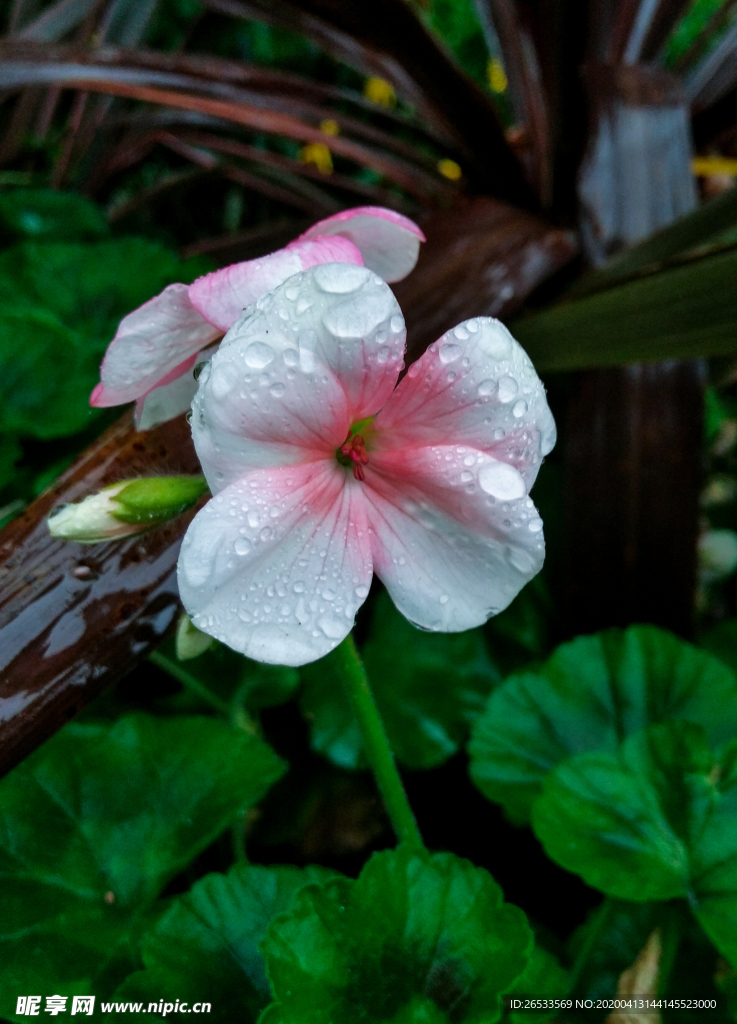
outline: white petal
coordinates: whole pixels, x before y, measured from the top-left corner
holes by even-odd
[[[194,375],[195,368],[210,360],[216,350],[212,345],[205,352],[196,354],[193,367],[169,383],[155,388],[136,402],[134,418],[136,429],[142,431],[147,430],[189,411],[198,387],[197,380]]]
[[[486,317],[479,317],[464,322],[441,337],[412,366],[374,422],[375,446],[388,450],[430,445],[466,444],[487,452],[499,460],[514,465],[524,477],[529,490],[536,478],[542,459],[555,444],[555,424],[546,399],[545,390],[527,354],[500,321]]]
[[[230,330],[211,364],[211,373],[203,373],[193,407],[193,438],[204,472],[214,493],[254,468],[289,465],[330,456],[345,440],[351,424],[377,412],[390,396],[402,364],[405,337],[404,322],[392,292],[382,280],[364,267],[340,263],[319,265],[293,277],[272,292],[260,298]]]
[[[508,606],[519,591],[542,567],[544,556],[542,522],[526,491],[523,477],[514,467],[496,460],[485,453],[465,446],[440,446],[393,453],[371,454],[366,476],[367,517],[371,528],[374,567],[400,611],[414,623],[428,630],[461,631],[478,626]]]
[[[134,401],[165,381],[169,375],[222,333],[202,316],[189,301],[187,285],[171,284],[155,297],[122,319],[114,339],[109,345],[101,367],[101,383],[93,393],[92,404],[104,407]]]
[[[408,275],[417,263],[420,243],[425,241],[425,236],[417,225],[408,218],[391,210],[378,207],[361,207],[340,212],[314,225],[296,241],[340,235],[354,243],[360,251],[365,265],[388,282],[399,281]]]
[[[333,459],[318,463],[254,472],[222,491],[196,515],[183,541],[178,568],[180,593],[185,607],[196,627],[253,659],[274,664],[301,665],[320,658],[334,648],[352,629],[355,615],[367,595],[372,576],[371,557],[361,487]]]

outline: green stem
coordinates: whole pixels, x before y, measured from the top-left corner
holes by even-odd
[[[360,727],[369,763],[373,771],[395,831],[399,841],[424,852],[424,845],[415,819],[407,798],[381,718],[372,693],[364,667],[352,636],[350,634],[336,649],[335,654],[340,666],[345,687]]]
[[[193,675],[175,661],[159,651],[155,651],[148,655],[148,660],[172,676],[185,687],[216,710],[229,717],[230,713],[230,708],[227,703],[212,693]]]

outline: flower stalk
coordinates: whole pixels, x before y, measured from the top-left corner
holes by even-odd
[[[352,634],[349,634],[335,650],[345,687],[361,730],[368,760],[374,774],[396,834],[400,842],[419,851],[424,851],[424,845],[399,774],[383,723],[372,693],[362,660],[356,647]]]

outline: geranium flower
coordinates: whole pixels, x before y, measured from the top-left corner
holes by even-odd
[[[399,307],[388,285],[368,269],[344,263],[318,266],[296,275],[263,297],[235,323],[200,379],[192,416],[193,441],[214,496],[196,516],[184,537],[178,568],[181,598],[196,627],[251,658],[295,666],[320,658],[345,638],[377,572],[401,613],[427,630],[458,631],[475,627],[503,609],[543,564],[542,522],[528,494],[544,456],[554,445],[555,428],[543,387],[527,355],[502,324],[486,316],[465,321],[432,345],[395,388],[403,362],[405,327]]]
[[[105,407],[136,401],[137,426],[144,429],[179,414],[189,408],[196,388],[190,371],[206,348],[222,336],[252,302],[298,272],[322,263],[342,262],[367,266],[389,282],[401,280],[414,268],[423,234],[413,221],[393,211],[377,207],[359,207],[339,213],[316,224],[283,249],[263,257],[232,265],[199,278],[190,285],[172,284],[122,320],[101,364],[101,380],[89,398],[92,406]]]

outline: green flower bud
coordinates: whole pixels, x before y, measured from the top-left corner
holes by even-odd
[[[49,530],[52,536],[82,543],[94,543],[124,537],[167,522],[191,507],[208,488],[203,476],[174,476],[145,478],[114,484],[76,504],[68,504],[48,517]]]
[[[186,612],[180,616],[176,636],[176,655],[179,660],[189,660],[198,656],[215,643],[214,638],[198,629],[192,622]]]

